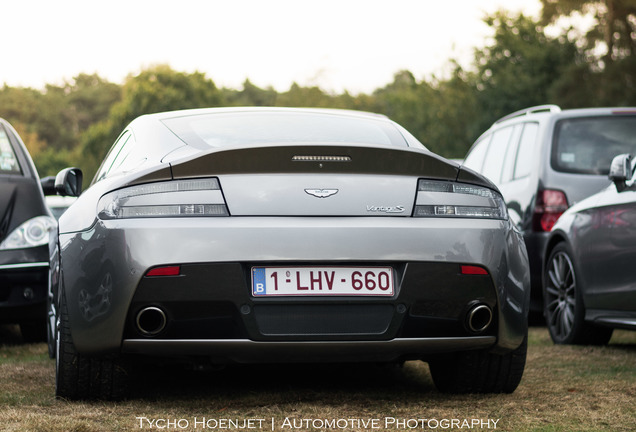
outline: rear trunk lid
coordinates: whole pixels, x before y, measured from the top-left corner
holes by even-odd
[[[425,150],[404,149],[355,145],[278,145],[274,146],[236,148],[212,151],[187,161],[173,164],[172,171],[174,179],[218,176],[230,214],[234,216],[411,216],[416,197],[418,178],[424,178],[455,181],[458,175],[457,166]]]

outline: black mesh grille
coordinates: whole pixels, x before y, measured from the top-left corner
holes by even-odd
[[[329,335],[378,335],[386,332],[393,316],[393,307],[389,305],[259,305],[254,308],[256,321],[260,331],[263,335],[274,336]]]

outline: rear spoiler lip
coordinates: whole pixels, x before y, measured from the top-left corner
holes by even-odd
[[[417,176],[437,179],[456,180],[459,170],[457,165],[424,149],[384,147],[380,146],[374,147],[351,144],[337,145],[279,145],[218,149],[180,161],[171,163],[173,178],[189,178],[215,175],[240,174],[292,173],[299,174],[360,174]]]
[[[203,154],[189,155],[183,159],[160,164],[149,172],[124,182],[127,185],[174,179],[182,179],[234,174],[279,174],[283,173],[308,174],[358,174],[381,175],[400,175],[431,179],[463,182],[486,187],[498,191],[496,185],[481,174],[424,149],[410,148],[372,147],[352,144],[340,145],[317,145],[308,146],[290,145],[276,145],[257,147],[252,146],[212,149]],[[349,156],[351,161],[293,161],[294,156]]]

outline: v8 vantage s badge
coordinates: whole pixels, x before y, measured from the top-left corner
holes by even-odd
[[[404,206],[399,205],[395,206],[381,206],[367,205],[366,209],[368,213],[369,212],[395,213],[403,213],[405,210]]]

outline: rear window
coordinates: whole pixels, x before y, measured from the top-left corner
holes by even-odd
[[[21,170],[15,153],[12,147],[8,137],[4,129],[0,126],[0,174],[20,174]]]
[[[378,120],[329,114],[293,112],[238,112],[234,113],[218,113],[188,116],[164,120],[164,124],[173,132],[187,143],[196,146],[222,147],[231,145],[256,144],[297,143],[301,144],[324,143],[338,144],[343,143],[356,143],[406,147],[408,145],[404,137],[392,123]]]
[[[585,174],[607,175],[612,160],[616,155],[626,153],[634,155],[636,151],[636,116],[605,116],[607,117],[578,118],[561,120],[556,124],[555,139],[552,152],[552,166],[556,171]]]

